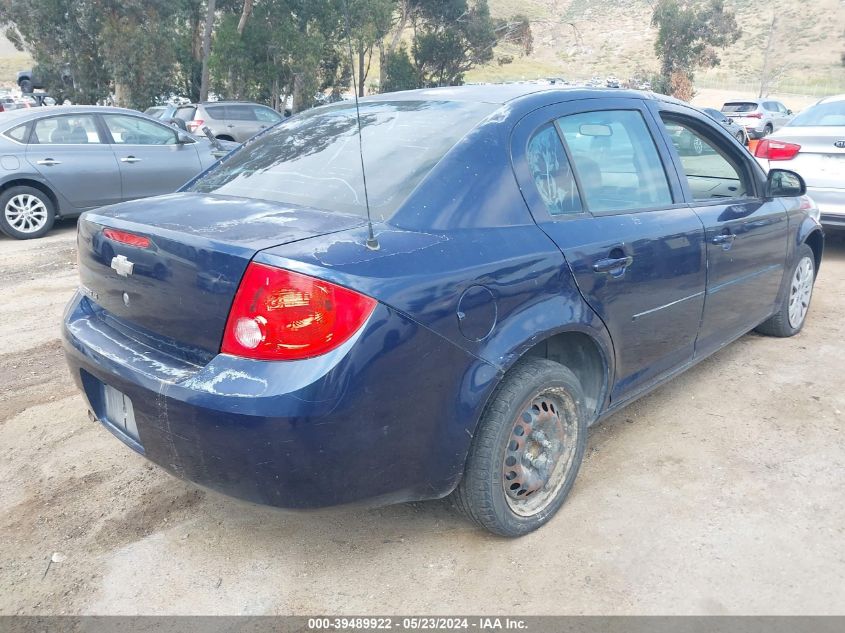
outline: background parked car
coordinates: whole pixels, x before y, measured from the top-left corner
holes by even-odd
[[[744,127],[732,121],[721,112],[714,108],[701,108],[701,110],[719,123],[724,127],[741,143],[746,144],[747,142],[747,135]]]
[[[217,160],[220,153],[208,141],[174,129],[132,110],[91,106],[70,106],[59,109],[20,109],[0,115],[0,152],[2,156],[0,178],[0,231],[16,239],[39,238],[48,232],[57,217],[74,217],[88,209],[127,200],[172,192]]]
[[[733,122],[744,127],[748,134],[749,138],[758,139],[766,136],[777,130],[784,125],[791,119],[793,113],[780,102],[773,100],[745,100],[726,102],[722,107],[721,112]]]
[[[822,224],[829,228],[845,229],[845,94],[823,99],[799,114],[788,124],[771,137],[763,140],[756,149],[755,154],[762,166],[766,169],[778,167],[795,171],[805,179],[809,194],[820,209]]]
[[[161,119],[175,118],[186,121],[187,132],[202,134],[202,128],[207,126],[217,139],[242,143],[261,131],[278,123],[283,119],[282,115],[271,108],[260,104],[244,102],[209,102],[186,106],[179,106],[171,116],[166,112]]]

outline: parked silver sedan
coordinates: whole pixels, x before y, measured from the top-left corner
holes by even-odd
[[[71,106],[46,109],[22,109],[0,114],[0,231],[14,238],[23,239],[41,237],[49,231],[57,218],[74,217],[88,209],[132,199],[173,192],[217,160],[221,153],[209,141],[172,128],[132,110],[92,106]]]
[[[782,168],[798,172],[806,181],[808,193],[818,206],[821,214],[821,223],[827,227],[845,229],[845,94],[823,99],[800,113],[787,125],[773,135],[762,140],[755,150],[755,156],[764,168]]]

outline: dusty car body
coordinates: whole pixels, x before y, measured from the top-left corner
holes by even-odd
[[[586,429],[755,327],[786,337],[802,328],[824,243],[820,227],[803,206],[803,182],[789,171],[766,174],[736,139],[700,111],[671,100],[624,90],[557,89],[524,84],[411,91],[362,100],[360,139],[354,105],[346,103],[305,112],[256,139],[175,194],[86,213],[79,222],[80,288],[67,308],[62,335],[71,372],[94,416],[125,444],[175,474],[232,495],[277,507],[304,508],[351,503],[380,504],[441,497],[452,493],[474,521],[499,534],[522,535],[551,519],[571,489],[586,442]],[[701,138],[713,152],[682,157],[670,141],[678,125]],[[368,190],[361,183],[359,140],[368,177]]]

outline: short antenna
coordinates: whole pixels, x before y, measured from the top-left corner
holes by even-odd
[[[355,72],[355,60],[352,46],[348,0],[344,0],[345,28],[349,52],[353,84],[353,90],[357,122],[359,151],[363,183],[368,227],[368,236],[366,242],[367,249],[375,250],[379,250],[379,244],[374,234],[369,201],[364,160],[363,155],[362,130],[358,96],[358,87]]]

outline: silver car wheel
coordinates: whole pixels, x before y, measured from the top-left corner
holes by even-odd
[[[796,329],[801,326],[807,314],[813,289],[814,273],[814,263],[810,257],[806,256],[800,260],[791,281],[788,312],[789,323],[792,328]]]
[[[4,210],[5,219],[12,228],[22,233],[34,233],[40,230],[46,225],[49,215],[46,205],[40,198],[30,194],[19,194],[12,197],[7,203]]]

